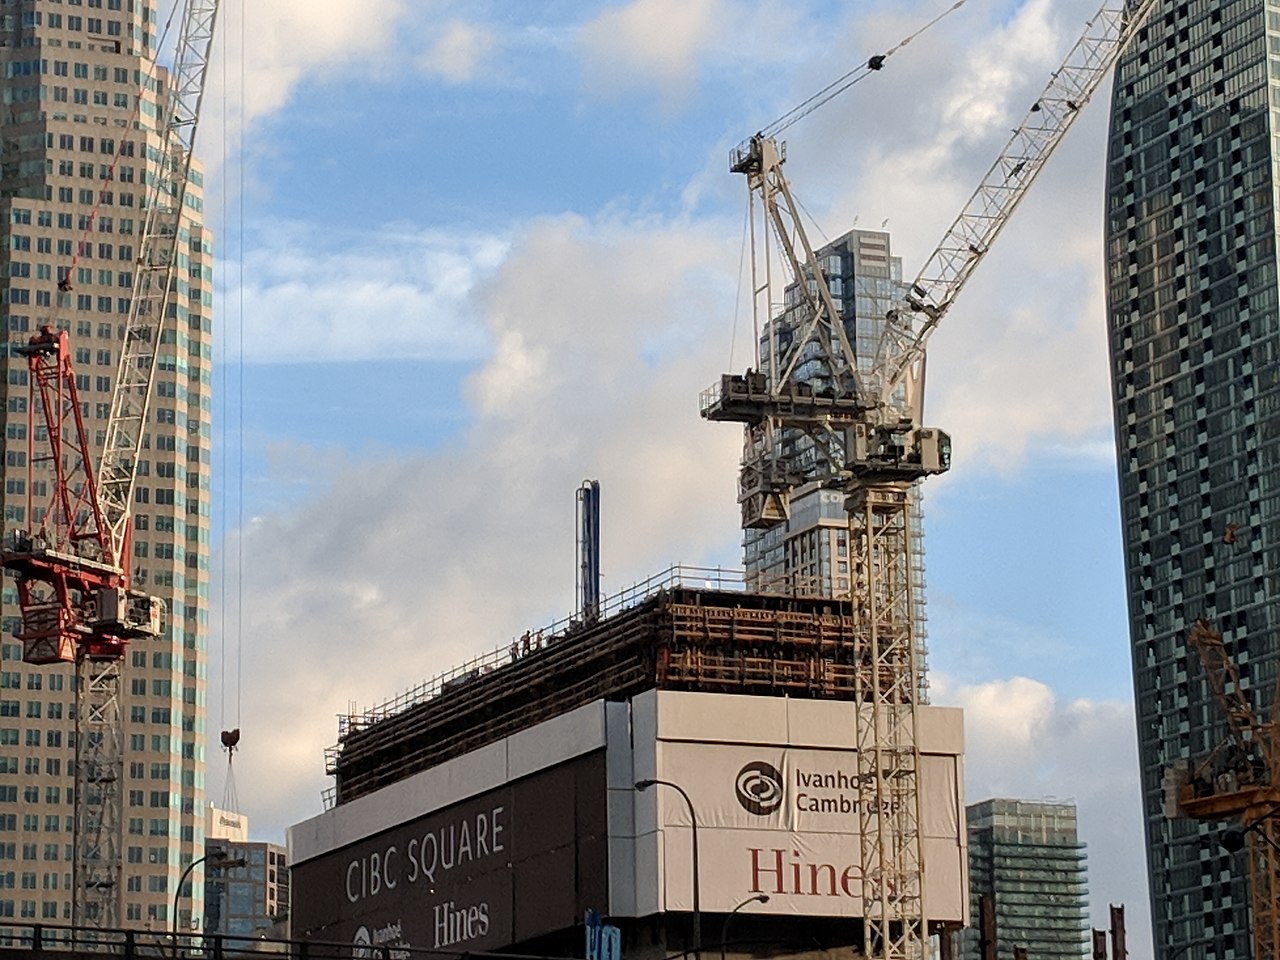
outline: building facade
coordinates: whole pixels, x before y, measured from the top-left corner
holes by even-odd
[[[91,442],[101,445],[126,321],[148,185],[160,152],[156,124],[168,77],[155,66],[157,6],[144,0],[11,0],[0,7],[0,225],[0,302],[7,339],[21,344],[45,323],[70,332],[80,400]],[[180,236],[170,324],[158,347],[154,400],[137,470],[131,563],[136,587],[163,597],[169,610],[163,637],[133,643],[125,655],[121,693],[125,757],[121,795],[123,839],[119,921],[129,926],[167,928],[180,874],[204,849],[205,641],[208,618],[212,349],[212,241],[203,226],[201,176],[195,168]],[[5,579],[0,609],[0,919],[71,922],[74,845],[74,674],[72,666],[36,667],[25,664],[14,632],[19,622],[13,580]],[[28,385],[25,359],[12,355],[4,361],[4,535],[37,523],[27,499],[46,500],[49,482],[37,470],[28,481]],[[180,899],[179,922],[186,921],[204,893],[199,882]]]
[[[849,597],[851,588],[849,547],[850,525],[843,493],[811,481],[792,491],[787,520],[769,528],[745,528],[742,533],[747,589],[765,592],[797,592],[818,596]],[[835,305],[864,376],[871,371],[887,313],[903,298],[902,260],[892,254],[888,232],[855,229],[817,250],[815,256],[825,275]],[[761,369],[767,370],[769,352],[775,343],[789,344],[793,332],[805,323],[805,299],[794,283],[785,288],[782,311],[771,321],[761,342]],[[926,651],[923,532],[920,487],[915,487],[913,499],[914,528],[912,534],[915,581],[916,634],[923,689]],[[793,378],[818,390],[832,386],[832,372],[816,349],[799,363]],[[810,469],[820,453],[810,438],[799,431],[788,431],[787,452],[793,462]]]
[[[972,926],[961,933],[961,956],[968,960],[980,960],[978,931],[979,905],[982,896],[992,896],[997,930],[997,956],[1011,957],[1016,946],[1026,948],[1027,956],[1049,960],[1079,960],[1088,955],[1089,933],[1085,845],[1078,840],[1076,808],[1073,804],[992,799],[967,807],[971,917]]]
[[[1246,957],[1250,954],[1245,860],[1224,851],[1218,841],[1222,825],[1166,817],[1161,785],[1166,771],[1179,760],[1205,756],[1226,734],[1223,715],[1185,638],[1194,621],[1203,616],[1221,631],[1255,711],[1267,716],[1280,646],[1277,580],[1280,558],[1280,311],[1277,306],[1275,138],[1280,97],[1280,10],[1264,0],[1163,0],[1117,66],[1109,137],[1106,212],[1108,326],[1141,776],[1156,952],[1187,948],[1190,958]]]
[[[248,818],[242,814],[232,813],[209,806],[206,830],[205,897],[202,928],[205,933],[220,934],[232,937],[287,937],[290,889],[287,851],[283,845],[250,840]]]

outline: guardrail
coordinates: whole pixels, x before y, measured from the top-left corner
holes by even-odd
[[[524,655],[544,648],[565,633],[582,625],[582,614],[570,614],[540,629],[527,631],[507,644],[475,657],[363,711],[338,716],[339,738],[400,713],[438,695],[449,687],[513,661]],[[674,565],[602,600],[597,619],[604,619],[638,604],[661,591],[678,587],[740,591],[745,590],[744,571],[732,568]],[[326,751],[326,760],[340,747],[333,747]]]
[[[260,958],[263,954],[307,960],[459,960],[463,958],[491,958],[495,960],[572,960],[544,955],[476,951],[454,952],[404,946],[374,945],[204,933],[172,933],[144,930],[104,929],[38,924],[2,924],[0,928],[0,956],[23,951],[36,954],[61,954],[123,957],[129,960],[234,960],[238,958]]]

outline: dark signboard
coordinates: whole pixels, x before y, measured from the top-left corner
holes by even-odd
[[[294,937],[314,941],[354,943],[358,959],[364,946],[394,949],[493,950],[575,925],[588,907],[607,908],[607,826],[604,752],[600,750],[403,824],[320,857],[294,865],[291,872],[291,923]]]

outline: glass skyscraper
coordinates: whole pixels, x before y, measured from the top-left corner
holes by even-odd
[[[850,524],[843,493],[811,480],[791,491],[789,518],[773,527],[743,529],[744,565],[749,590],[847,598],[853,588],[849,551]],[[885,231],[855,229],[818,249],[814,254],[826,277],[831,296],[864,376],[872,369],[887,313],[904,298],[901,259],[891,254],[890,235]],[[794,282],[786,286],[781,310],[769,323],[761,342],[761,368],[768,370],[768,354],[776,343],[782,351],[808,319],[807,302]],[[914,567],[916,625],[922,694],[926,691],[926,630],[921,496],[918,485],[913,491],[912,560]],[[800,430],[788,430],[784,447],[790,462],[806,474],[831,475],[830,466],[816,467],[822,456],[813,441]],[[798,364],[793,379],[819,390],[831,387],[831,371],[813,343]]]
[[[1081,960],[1087,954],[1089,933],[1085,845],[1078,840],[1076,807],[1069,803],[992,799],[967,807],[971,912],[971,926],[960,933],[961,957],[965,960],[980,960],[980,941],[977,929],[981,896],[992,897],[996,924],[998,957],[1012,957],[1014,947],[1025,947],[1028,956],[1045,960]]]
[[[1179,759],[1202,757],[1225,738],[1225,722],[1186,634],[1196,618],[1205,617],[1221,632],[1240,673],[1243,691],[1260,715],[1268,716],[1280,645],[1280,365],[1280,310],[1277,306],[1276,144],[1280,144],[1280,8],[1268,0],[1163,0],[1117,67],[1109,137],[1106,222],[1107,310],[1142,789],[1156,956],[1184,948],[1191,959],[1250,956],[1246,862],[1219,845],[1222,825],[1167,817],[1161,788],[1165,771]]]
[[[45,323],[69,331],[89,440],[101,447],[139,247],[145,195],[159,159],[158,106],[168,96],[167,75],[153,66],[158,42],[157,5],[145,0],[10,0],[0,5],[0,225],[0,307],[8,343],[23,343]],[[120,694],[124,728],[120,922],[132,927],[166,928],[183,868],[204,853],[204,744],[210,521],[212,257],[210,236],[203,226],[201,179],[195,166],[181,226],[168,329],[157,348],[157,371],[150,420],[137,467],[131,564],[136,588],[163,597],[168,607],[166,632],[158,639],[133,642],[126,652]],[[70,922],[73,893],[74,667],[33,667],[22,662],[14,581],[5,579],[0,611],[0,922]],[[6,355],[3,380],[4,534],[32,525],[27,512],[28,385],[25,359]],[[179,924],[203,912],[203,893],[198,884],[179,898]],[[47,482],[37,471],[34,494],[47,497]]]

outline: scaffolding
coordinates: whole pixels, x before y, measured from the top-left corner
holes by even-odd
[[[599,621],[566,620],[546,631],[527,633],[511,643],[370,711],[339,718],[339,742],[326,752],[326,770],[336,778],[332,799],[341,804],[599,699],[625,700],[651,688],[852,701],[872,686],[870,653],[855,627],[852,603],[842,599],[750,593],[734,588],[726,577],[688,576],[689,568],[672,568],[666,575],[647,581],[650,592],[633,591],[607,604]]]

